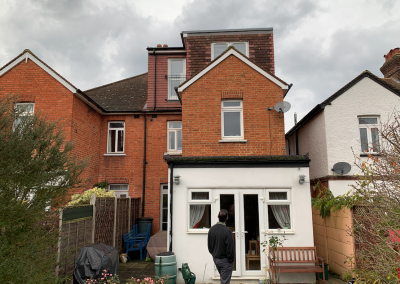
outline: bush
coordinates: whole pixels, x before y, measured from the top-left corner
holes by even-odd
[[[115,191],[107,191],[106,189],[102,188],[94,187],[94,188],[87,190],[81,194],[76,194],[72,195],[71,200],[68,205],[72,206],[73,205],[79,205],[90,204],[90,200],[93,193],[95,193],[97,198],[98,197],[115,197]]]

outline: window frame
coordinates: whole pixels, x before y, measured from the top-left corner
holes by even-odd
[[[221,140],[243,140],[244,138],[244,131],[243,110],[243,100],[222,100],[221,103]],[[224,136],[224,113],[227,112],[240,112],[240,129],[241,131],[240,136]],[[240,102],[240,107],[224,107],[224,102]]]
[[[32,116],[34,115],[35,103],[33,102],[19,102],[15,103],[14,107],[16,111],[20,111],[18,110],[18,106],[23,106],[23,108],[25,108],[30,105],[32,105],[32,111],[26,111],[26,110],[21,113],[18,118],[30,116]],[[15,118],[13,125],[13,129],[15,130],[17,126],[16,124],[16,120]]]
[[[209,228],[203,229],[205,228],[200,228],[198,229],[194,228],[190,228],[190,206],[193,205],[210,205],[210,213],[212,217],[213,215],[213,195],[212,197],[213,190],[209,189],[188,189],[187,206],[187,232],[190,233],[208,233],[209,229]],[[209,197],[208,199],[200,200],[196,200],[192,199],[192,193],[195,192],[207,192],[209,193]],[[210,222],[210,229],[212,225]]]
[[[168,58],[168,76],[173,76],[171,73],[171,62],[174,61],[182,61],[183,63],[183,71],[184,71],[182,76],[185,76],[186,78],[186,58]],[[168,95],[167,99],[170,101],[179,101],[179,99],[176,93],[171,94],[171,90],[170,83],[171,78],[170,77],[167,83],[169,85],[167,86],[168,90]]]
[[[169,186],[168,183],[163,183],[161,184],[160,185],[160,220],[160,231],[167,231],[168,229],[168,220],[169,204],[168,197],[169,193],[168,190]],[[163,220],[163,195],[166,194],[167,196],[167,220],[165,223]],[[167,225],[167,229],[165,230],[163,230],[163,224],[166,223]],[[165,186],[168,188],[164,189],[164,187]]]
[[[182,149],[180,150],[178,150],[178,133],[180,130],[183,136],[182,129],[182,121],[167,121],[167,153],[182,153]],[[170,137],[169,133],[171,132],[175,132],[175,146],[174,150],[169,148],[170,144]],[[181,123],[181,128],[171,128],[169,127],[170,123],[176,123],[179,122]],[[183,149],[183,144],[182,147]],[[181,142],[182,144],[182,141]]]
[[[122,185],[127,186],[127,189],[125,190],[114,190],[115,192],[115,196],[118,198],[123,198],[119,195],[127,193],[126,194],[126,198],[130,197],[129,194],[129,184],[115,183],[112,184],[109,184],[108,187],[108,191],[109,191],[113,190],[111,188],[112,185]]]
[[[246,54],[243,54],[248,57],[249,57],[249,42],[215,42],[211,44],[211,60],[214,60],[216,58],[214,54],[214,45],[217,44],[226,44],[228,45],[227,49],[228,48],[234,44],[241,43],[245,43],[246,45]]]
[[[268,218],[265,218],[266,222],[266,226],[265,227],[267,232],[270,233],[274,234],[279,233],[285,233],[289,232],[290,233],[294,232],[293,208],[293,205],[291,195],[292,190],[290,189],[266,189],[265,200],[265,210],[266,214],[264,215]],[[281,228],[281,230],[269,228],[269,224],[268,207],[270,205],[289,205],[290,221],[290,229],[285,229]],[[286,192],[287,194],[287,199],[285,200],[270,200],[269,197],[269,193],[271,192]]]
[[[378,151],[380,146],[381,138],[379,130],[380,122],[380,116],[378,115],[360,115],[362,116],[357,116],[358,132],[359,137],[360,141],[360,152],[363,153],[374,154],[379,153],[375,151],[370,147],[372,144],[372,129],[377,127],[378,131]],[[367,136],[368,142],[367,151],[366,152],[362,151],[362,143],[361,138],[360,129],[367,129]],[[377,119],[377,123],[375,124],[360,124],[359,119],[364,119],[366,118],[372,118]]]
[[[108,121],[107,143],[107,154],[124,154],[125,152],[125,136],[126,138],[125,131],[125,121]],[[115,151],[114,152],[110,152],[109,149],[111,145],[109,144],[111,143],[110,130],[116,130],[117,132],[118,133],[118,131],[122,131],[123,133],[123,140],[122,144],[123,148],[123,151],[117,151],[118,141],[118,134],[116,136],[115,149]],[[112,123],[123,123],[123,128],[114,128],[110,127],[111,122]]]

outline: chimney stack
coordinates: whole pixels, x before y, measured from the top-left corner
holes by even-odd
[[[383,65],[380,69],[384,76],[384,78],[391,78],[391,77],[399,81],[400,81],[400,48],[394,48],[389,51],[385,56],[384,54],[385,62]]]

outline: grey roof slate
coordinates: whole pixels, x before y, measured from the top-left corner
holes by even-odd
[[[148,78],[147,73],[146,73],[118,81],[91,89],[84,91],[84,93],[104,109],[105,112],[119,112],[142,111],[146,103],[147,99]]]

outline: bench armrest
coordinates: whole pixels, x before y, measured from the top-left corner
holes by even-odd
[[[317,257],[320,263],[321,261],[323,265],[325,262],[325,258],[318,256]]]

